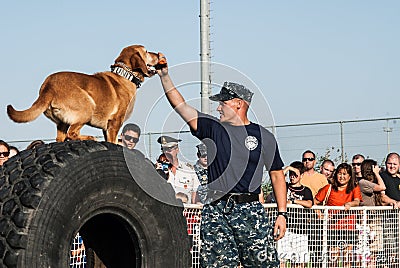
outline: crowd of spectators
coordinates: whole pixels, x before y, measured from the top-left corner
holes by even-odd
[[[380,167],[374,159],[367,159],[361,154],[355,154],[350,164],[340,163],[336,169],[335,164],[331,159],[325,159],[319,164],[318,171],[316,167],[317,161],[315,153],[310,150],[305,150],[299,160],[295,160],[289,165],[285,167],[284,172],[287,176],[287,203],[298,204],[308,207],[318,204],[331,205],[344,205],[347,209],[351,206],[367,206],[390,205],[396,208],[400,208],[400,155],[394,152],[387,155],[384,167]],[[176,193],[176,197],[187,203],[204,203],[206,199],[207,175],[207,148],[202,142],[196,146],[198,160],[194,163],[189,163],[182,161],[178,158],[179,150],[179,143],[183,140],[161,134],[157,141],[161,146],[161,152],[154,164],[155,168],[161,177],[169,182]],[[141,131],[139,126],[129,122],[122,129],[119,140],[119,144],[131,150],[135,148],[140,139]],[[0,140],[0,166],[4,164],[8,159],[19,153],[19,149],[14,146],[9,145],[6,141]],[[24,149],[32,149],[45,143],[41,140],[35,140]],[[262,193],[267,195],[265,199],[269,202],[274,202],[273,193]],[[260,199],[264,200],[263,195],[260,195]],[[312,199],[308,196],[310,191]]]
[[[289,181],[293,181],[293,177],[300,176],[299,183],[303,186],[308,187],[312,192],[314,204],[333,206],[344,206],[346,210],[353,206],[369,206],[390,205],[396,208],[400,207],[400,181],[399,162],[400,158],[399,154],[394,152],[387,155],[385,162],[385,167],[380,167],[376,161],[372,159],[367,159],[361,154],[353,155],[351,164],[345,163],[341,163],[335,168],[334,162],[329,159],[325,159],[320,166],[320,173],[316,171],[315,165],[316,163],[315,153],[310,150],[306,150],[302,155],[302,166],[297,165],[296,172],[292,171],[295,169],[291,165],[285,168],[285,170],[290,170],[289,177]],[[289,184],[288,189],[288,203],[292,197]]]

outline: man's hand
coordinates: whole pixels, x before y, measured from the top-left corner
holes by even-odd
[[[285,174],[286,174],[290,171],[294,172],[296,175],[296,176],[300,176],[300,171],[298,169],[291,166],[286,166],[288,167],[285,167],[283,171],[284,173]]]
[[[372,168],[373,172],[376,176],[379,175],[380,170],[381,170],[379,166],[380,165],[372,165]]]
[[[159,63],[157,65],[157,69],[156,67],[157,74],[161,77],[168,75],[168,65],[165,55],[161,53],[159,53]]]
[[[277,216],[274,227],[274,240],[276,240],[276,241],[284,237],[286,230],[286,218],[282,216]]]

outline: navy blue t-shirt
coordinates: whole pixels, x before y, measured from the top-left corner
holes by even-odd
[[[258,124],[253,123],[243,126],[233,126],[226,123],[221,123],[217,118],[198,112],[197,131],[192,131],[192,134],[204,142],[207,147],[208,171],[208,190],[221,191],[225,193],[250,193],[259,194],[263,174],[264,166],[269,171],[278,170],[282,169],[283,165],[279,152],[276,140],[273,134]]]
[[[397,201],[400,201],[400,179],[396,177],[392,177],[386,170],[382,172],[381,171],[380,175],[382,178],[386,187],[385,193],[388,197]]]

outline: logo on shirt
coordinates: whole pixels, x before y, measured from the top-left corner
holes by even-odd
[[[252,136],[247,136],[249,137],[246,137],[245,141],[245,145],[247,149],[251,151],[257,148],[258,144],[258,141],[256,137]]]

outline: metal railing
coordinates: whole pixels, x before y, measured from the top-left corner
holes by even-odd
[[[400,219],[400,211],[387,206],[377,207],[354,207],[347,211],[342,207],[334,207],[314,206],[310,209],[288,204],[288,227],[285,237],[276,243],[279,258],[281,263],[280,267],[354,267],[358,268],[375,267],[399,267],[400,250],[399,245]],[[184,214],[187,221],[188,233],[192,240],[192,268],[200,267],[200,249],[201,245],[200,234],[202,205],[185,205]],[[79,233],[73,243],[70,259],[72,268],[85,268],[85,253]],[[264,204],[269,222],[273,224],[277,214],[276,204]]]
[[[388,207],[353,207],[348,211],[344,211],[344,207],[331,207],[315,206],[309,209],[296,205],[288,205],[288,226],[286,236],[276,243],[278,254],[282,267],[363,267],[399,267],[400,263],[399,235],[400,225],[399,210]],[[188,232],[193,241],[192,254],[192,267],[200,267],[199,260],[199,252],[201,244],[200,237],[200,221],[201,207],[197,205],[187,205],[184,213],[187,218],[188,226]],[[276,204],[264,204],[270,223],[273,224],[276,217]]]

